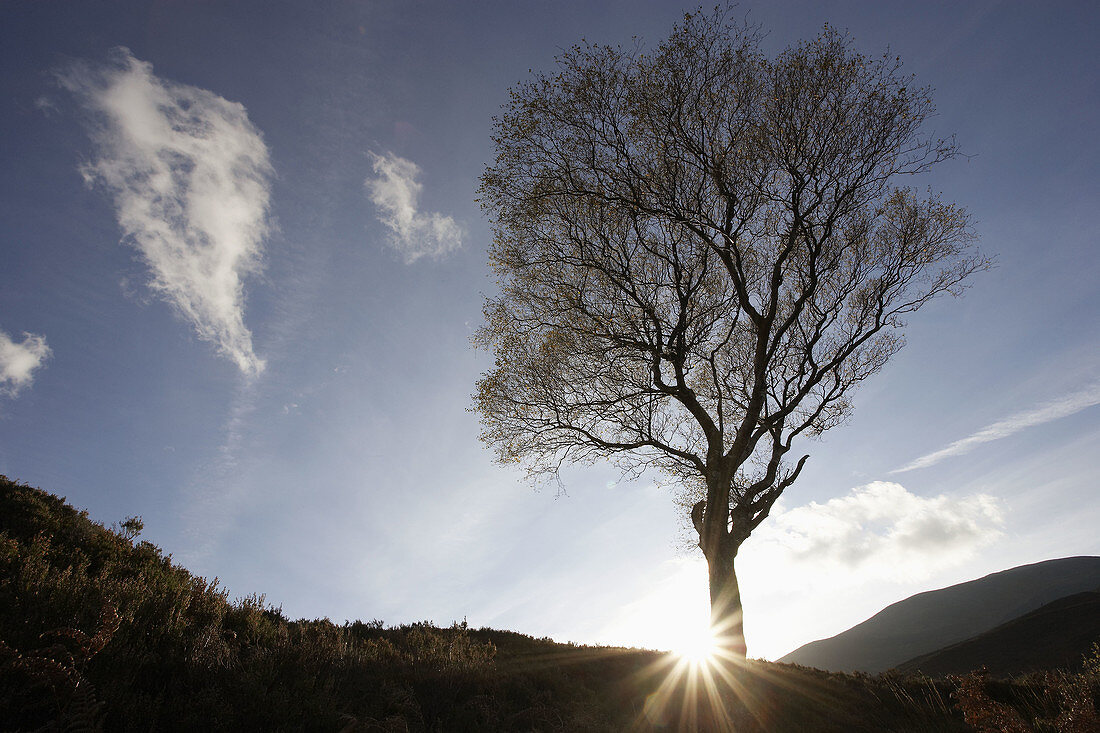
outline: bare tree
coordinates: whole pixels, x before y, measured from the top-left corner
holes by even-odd
[[[807,455],[792,464],[786,458],[796,437],[817,435],[846,419],[853,388],[880,369],[901,346],[903,318],[943,293],[959,295],[970,275],[990,264],[976,249],[964,209],[893,185],[897,176],[920,173],[958,153],[954,142],[921,131],[934,109],[929,90],[914,88],[895,57],[869,59],[855,52],[846,36],[826,27],[820,36],[768,59],[759,49],[759,34],[718,10],[713,15],[689,14],[651,54],[639,48],[577,45],[559,57],[557,70],[517,85],[494,125],[495,161],[481,177],[481,202],[494,223],[491,264],[499,278],[500,294],[485,301],[486,322],[474,339],[495,354],[495,366],[480,378],[474,398],[486,440],[501,462],[525,462],[535,476],[555,475],[564,463],[611,458],[633,475],[654,468],[699,491],[689,514],[708,564],[713,623],[722,627],[728,652],[745,655],[740,595],[733,563],[739,548],[802,471]]]

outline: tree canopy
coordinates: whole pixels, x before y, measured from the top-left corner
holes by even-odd
[[[690,515],[711,568],[712,604],[728,589],[736,551],[802,469],[806,458],[786,460],[796,437],[817,435],[846,419],[854,388],[881,368],[902,345],[904,318],[941,294],[959,295],[972,274],[990,264],[976,249],[967,212],[942,198],[896,185],[899,176],[922,173],[959,153],[955,142],[923,131],[935,110],[929,90],[916,87],[893,55],[868,59],[832,28],[769,59],[761,50],[759,33],[719,12],[688,15],[654,51],[582,43],[560,56],[557,69],[516,85],[494,126],[495,161],[484,171],[479,194],[495,228],[489,255],[501,289],[485,303],[486,321],[474,340],[494,353],[495,365],[479,380],[474,400],[483,422],[483,438],[504,462],[524,462],[535,475],[554,475],[564,463],[611,458],[632,474],[652,468],[699,489]]]

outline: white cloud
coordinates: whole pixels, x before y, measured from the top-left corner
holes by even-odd
[[[1100,382],[1065,396],[1044,403],[1029,410],[1023,411],[992,424],[965,438],[954,442],[942,449],[925,455],[898,469],[891,472],[895,474],[933,465],[950,456],[965,454],[978,445],[1005,438],[1029,427],[1039,425],[1069,416],[1089,407],[1100,404]]]
[[[737,562],[750,654],[774,659],[809,640],[833,634],[869,616],[885,604],[928,587],[922,585],[972,561],[978,552],[1001,536],[1002,517],[994,499],[984,495],[957,498],[942,496],[927,498],[914,495],[897,483],[877,482],[852,489],[846,496],[785,510],[780,504],[741,548]],[[646,574],[648,590],[636,593],[592,640],[667,648],[675,647],[694,624],[705,624],[708,608],[706,561],[697,556],[662,563]]]
[[[18,392],[32,383],[35,370],[39,369],[52,353],[43,336],[24,333],[22,342],[16,343],[4,332],[0,330],[0,394],[15,397]]]
[[[924,579],[941,570],[962,563],[1000,536],[1003,519],[995,498],[985,494],[959,498],[942,495],[931,497],[916,496],[897,483],[878,481],[852,489],[848,495],[821,504],[815,503],[776,513],[745,543],[746,563],[762,576],[757,582],[771,583],[778,568],[797,577],[796,585],[863,583],[869,580],[910,581]]]
[[[418,199],[423,186],[416,180],[421,169],[413,162],[390,153],[381,156],[371,152],[370,156],[376,176],[365,181],[370,199],[380,211],[379,221],[392,230],[391,245],[410,264],[424,256],[438,258],[461,247],[463,231],[453,218],[436,213],[423,213],[418,211]]]
[[[135,59],[127,49],[116,49],[112,63],[103,67],[75,66],[59,77],[62,85],[77,95],[98,121],[93,133],[98,157],[81,168],[86,181],[103,186],[113,196],[119,226],[152,271],[150,287],[188,320],[202,340],[211,342],[246,374],[257,374],[265,364],[254,352],[251,333],[243,323],[244,295],[242,278],[259,270],[263,239],[271,229],[268,216],[272,167],[261,134],[249,121],[245,107],[204,89],[164,80],[154,75],[151,64]]]

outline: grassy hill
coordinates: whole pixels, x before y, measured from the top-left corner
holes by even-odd
[[[1002,677],[1057,668],[1072,669],[1080,668],[1093,643],[1100,639],[1100,591],[1068,595],[983,634],[898,665],[898,671],[923,673],[935,676],[964,673],[984,665],[991,673]]]
[[[1070,557],[1021,566],[941,589],[918,594],[889,606],[866,621],[834,637],[809,643],[784,656],[780,661],[839,671],[882,672],[920,656],[973,637],[1065,596],[1090,591],[1100,586],[1100,557]]]
[[[151,543],[134,540],[141,522],[128,520],[114,530],[104,528],[54,495],[0,477],[0,730],[94,730],[543,731],[708,730],[767,731],[968,731],[953,697],[955,682],[912,677],[835,674],[791,665],[751,662],[735,670],[712,703],[684,675],[672,674],[677,660],[654,651],[576,646],[504,631],[425,623],[388,627],[379,621],[335,624],[326,619],[290,620],[261,596],[230,600],[217,581],[193,576]],[[994,691],[1000,703],[985,697],[980,679],[974,709],[1011,702],[1027,719],[1056,718],[1067,703],[1062,691],[1027,681],[1000,684]],[[1082,705],[1095,705],[1096,681],[1069,690]],[[722,727],[710,712],[717,706],[725,711]]]

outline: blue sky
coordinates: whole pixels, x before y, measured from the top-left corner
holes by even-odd
[[[0,15],[0,473],[58,492],[105,524],[139,513],[149,538],[199,575],[218,576],[234,595],[264,593],[290,616],[468,622],[568,640],[668,648],[686,622],[705,613],[706,585],[700,557],[685,550],[671,491],[648,477],[623,483],[609,466],[568,470],[562,497],[551,487],[536,491],[480,445],[468,395],[491,358],[468,343],[485,295],[494,291],[484,255],[490,231],[474,199],[477,179],[491,157],[490,122],[510,87],[578,40],[657,43],[687,8],[672,2],[182,2],[46,3],[8,1]],[[774,658],[807,641],[839,632],[899,598],[1015,565],[1100,551],[1097,457],[1100,441],[1100,264],[1097,224],[1100,12],[1093,3],[772,2],[740,7],[770,32],[763,45],[773,52],[831,25],[849,30],[861,52],[899,54],[920,84],[935,87],[937,132],[954,133],[966,154],[917,182],[970,209],[983,247],[999,261],[962,300],[940,300],[911,319],[907,347],[857,394],[854,418],[813,444],[805,471],[740,556],[750,654]]]

